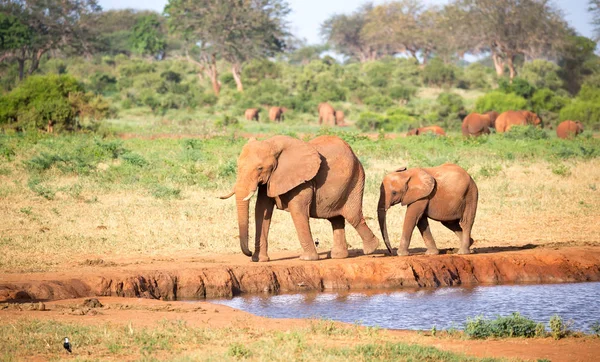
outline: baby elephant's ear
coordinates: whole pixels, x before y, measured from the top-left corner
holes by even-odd
[[[401,205],[405,206],[430,196],[435,186],[435,179],[428,173],[422,169],[411,169],[411,174],[406,183],[406,191],[401,200]]]

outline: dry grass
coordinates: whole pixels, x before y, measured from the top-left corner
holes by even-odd
[[[106,260],[147,256],[168,256],[215,253],[239,253],[234,199],[222,201],[216,197],[227,192],[231,185],[224,185],[219,190],[207,190],[196,187],[182,187],[181,198],[163,200],[152,197],[146,189],[117,190],[113,188],[99,189],[88,179],[69,176],[52,178],[52,187],[64,190],[57,192],[53,200],[48,200],[31,192],[26,185],[26,174],[16,166],[7,174],[0,174],[0,272],[10,272],[55,270],[67,266],[77,266],[83,260],[100,258]],[[479,208],[473,234],[477,247],[559,243],[564,244],[599,243],[600,221],[600,160],[566,161],[560,175],[553,173],[557,166],[546,162],[497,164],[490,172],[486,165],[472,167],[469,171],[476,179],[480,192]],[[365,218],[376,235],[380,235],[376,217],[376,208],[380,181],[384,173],[408,162],[398,159],[393,162],[386,160],[368,160],[366,172],[368,177],[364,203]],[[300,250],[290,215],[286,212],[275,211],[270,234],[270,251]],[[320,250],[330,250],[332,235],[330,223],[323,220],[311,220],[313,236],[321,241]],[[432,231],[439,248],[455,248],[459,244],[454,234],[436,222],[431,222]],[[394,247],[398,245],[405,208],[397,206],[389,211],[388,224]],[[362,248],[362,242],[352,227],[347,225],[347,239],[352,248]],[[425,247],[416,229],[410,247],[415,248]],[[80,192],[71,192],[73,185],[79,185]]]

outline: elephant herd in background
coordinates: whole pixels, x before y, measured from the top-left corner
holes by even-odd
[[[463,136],[468,137],[475,137],[490,133],[490,129],[494,128],[497,133],[501,133],[508,132],[512,126],[519,125],[531,125],[543,127],[543,123],[540,117],[536,114],[532,112],[524,110],[518,111],[507,111],[500,114],[494,111],[487,112],[482,114],[476,113],[471,113],[464,118],[461,127]],[[336,110],[328,103],[322,103],[318,105],[319,125],[338,126],[346,126],[345,119],[345,113],[341,110]],[[573,138],[584,131],[583,124],[579,121],[572,121],[568,120],[559,124],[556,129],[557,137],[564,139]],[[409,136],[416,136],[431,133],[441,136],[446,136],[444,129],[439,126],[427,126],[409,130],[406,135]],[[278,106],[269,108],[269,120],[276,122],[280,122],[284,119],[284,115],[288,110],[287,108]],[[259,121],[260,108],[250,108],[245,111],[245,119]]]
[[[331,126],[346,126],[345,119],[345,113],[341,110],[336,110],[328,103],[320,103],[317,108],[319,116],[319,125],[323,124]],[[269,120],[275,122],[281,122],[284,118],[284,114],[289,110],[285,107],[274,106],[269,108]],[[245,119],[251,121],[249,120],[259,121],[260,108],[250,108],[245,111]]]
[[[363,197],[365,181],[365,172],[361,163],[347,143],[336,136],[321,136],[307,142],[288,136],[276,136],[262,141],[250,140],[243,148],[237,162],[237,179],[231,193],[220,198],[226,199],[235,195],[240,245],[242,252],[254,261],[266,262],[270,260],[268,253],[268,237],[271,219],[275,207],[290,212],[303,251],[300,260],[318,260],[319,256],[312,236],[309,218],[327,219],[331,223],[333,234],[333,244],[330,254],[331,258],[344,258],[348,256],[348,247],[345,235],[345,222],[351,223],[363,240],[363,251],[365,255],[373,253],[380,243],[367,224],[363,215]],[[388,209],[397,204],[407,207],[398,255],[408,255],[411,236],[415,226],[419,229],[427,247],[427,254],[439,254],[429,227],[428,219],[437,220],[456,234],[460,240],[459,254],[469,254],[473,241],[471,234],[478,204],[478,189],[472,178],[465,170],[454,164],[445,164],[434,168],[401,168],[385,176],[381,184],[377,214],[382,235],[389,253],[393,254],[388,234],[386,215]],[[255,209],[255,243],[254,254],[249,250],[249,211],[250,199],[257,194]]]
[[[541,119],[536,113],[524,110],[519,111],[507,111],[500,114],[493,111],[481,114],[477,113],[471,113],[464,119],[461,127],[463,135],[467,137],[474,136],[478,136],[490,133],[490,128],[494,128],[497,133],[501,133],[508,132],[511,127],[518,125],[531,125],[543,127],[543,123]],[[583,126],[581,122],[568,120],[560,123],[556,129],[557,137],[564,139],[572,138],[583,132]]]

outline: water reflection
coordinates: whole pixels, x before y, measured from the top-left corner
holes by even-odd
[[[370,291],[326,293],[287,294],[271,296],[242,296],[227,300],[216,300],[215,302],[250,312],[257,315],[278,318],[323,318],[352,323],[358,321],[364,325],[396,329],[429,329],[434,325],[438,328],[461,328],[468,317],[483,315],[487,317],[504,316],[516,311],[538,322],[547,323],[552,315],[558,314],[566,320],[573,320],[575,329],[588,330],[591,324],[600,320],[600,282],[586,283],[539,285],[482,286],[471,288],[452,288],[420,289],[396,291]]]

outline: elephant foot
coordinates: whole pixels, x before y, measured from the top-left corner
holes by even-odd
[[[438,249],[436,248],[434,249],[426,249],[428,250],[424,253],[427,255],[438,255],[440,253]]]
[[[309,253],[305,252],[301,254],[299,258],[300,260],[309,261],[314,261],[319,260],[319,256],[316,252],[314,253]]]
[[[270,259],[268,255],[260,255],[254,254],[252,257],[252,261],[255,262],[266,262],[270,261]]]
[[[348,250],[344,249],[338,250],[333,250],[332,248],[330,255],[332,259],[343,259],[348,257]]]
[[[457,254],[462,255],[466,255],[471,254],[471,253],[470,249],[466,248],[466,249],[461,248],[459,249]]]
[[[408,250],[409,249],[404,250],[398,249],[397,251],[397,255],[400,256],[409,256],[410,254]]]
[[[365,255],[367,255],[371,254],[376,251],[380,243],[380,241],[376,238],[373,239],[373,240],[369,242],[363,243],[363,251]]]

